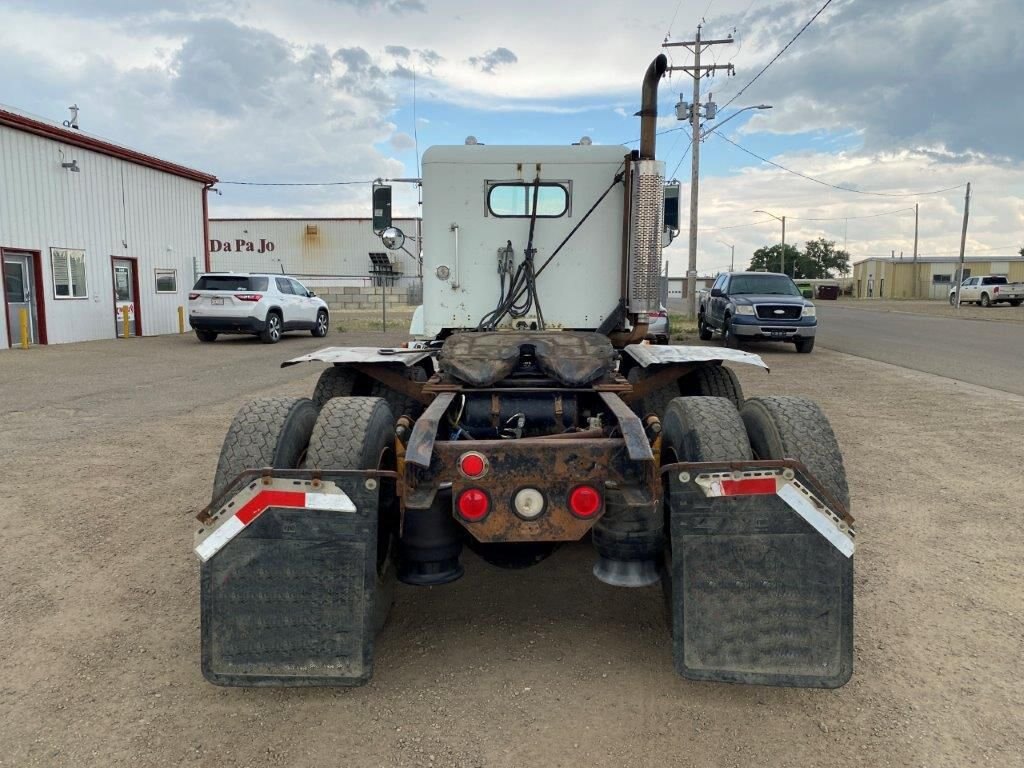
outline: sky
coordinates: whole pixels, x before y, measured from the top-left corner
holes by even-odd
[[[787,244],[824,236],[849,250],[852,259],[913,253],[914,204],[920,204],[920,254],[953,255],[958,251],[966,181],[973,182],[967,255],[1012,255],[1024,245],[1024,96],[1019,84],[1024,76],[1024,4],[1017,0],[835,0],[753,84],[731,101],[824,4],[825,0],[650,0],[642,4],[612,0],[523,0],[504,4],[433,0],[0,0],[0,105],[59,123],[75,102],[82,131],[236,182],[352,182],[417,175],[417,152],[436,144],[461,144],[469,134],[488,144],[570,144],[586,134],[597,144],[637,144],[641,76],[665,40],[689,40],[703,21],[703,36],[734,41],[707,50],[703,62],[734,63],[735,73],[702,80],[725,119],[742,107],[769,103],[771,110],[744,112],[701,143],[698,267],[703,274],[728,268],[733,244],[739,269],[756,248],[779,242],[780,223],[756,209],[787,217]],[[211,199],[211,217],[369,215],[369,187],[364,183],[321,187],[258,187],[220,184]],[[691,139],[673,114],[681,93],[690,101],[693,81],[679,71],[660,85],[658,156],[683,184],[683,233],[666,251],[673,276],[686,271]],[[414,190],[396,190],[396,214],[419,215]],[[666,49],[675,65],[693,63],[684,48]],[[736,146],[824,183],[817,183],[770,165]]]

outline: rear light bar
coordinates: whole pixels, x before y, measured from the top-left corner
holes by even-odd
[[[600,493],[595,488],[585,485],[579,485],[569,493],[568,506],[573,515],[582,518],[591,518],[601,511],[603,501]]]
[[[482,477],[488,471],[488,464],[486,458],[481,454],[475,451],[464,453],[458,460],[458,466],[463,475],[471,479],[476,479]]]
[[[259,302],[262,298],[262,294],[256,293],[246,293],[244,294],[235,294],[235,298],[242,301],[253,302]]]
[[[457,500],[457,508],[461,517],[469,522],[478,522],[484,519],[490,511],[490,499],[485,491],[475,488],[469,488],[461,493]]]

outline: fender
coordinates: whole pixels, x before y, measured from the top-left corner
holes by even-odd
[[[434,350],[424,350],[397,348],[358,347],[330,347],[282,362],[282,368],[306,362],[321,362],[333,364],[359,364],[368,363],[410,367],[431,356]]]
[[[712,362],[725,362],[744,363],[760,367],[767,371],[770,370],[759,355],[739,350],[718,347],[698,346],[646,345],[634,344],[625,346],[623,351],[644,368],[654,365],[677,363]]]

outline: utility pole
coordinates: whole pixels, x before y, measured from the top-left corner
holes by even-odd
[[[961,287],[963,280],[965,261],[965,249],[969,215],[969,211],[971,191],[971,185],[969,181],[966,186],[962,232],[960,245],[959,264],[959,271],[956,288],[956,307],[958,311],[961,303]]]
[[[731,251],[730,272],[735,272],[734,260],[735,262],[735,244],[732,244],[720,239],[719,242],[726,245],[730,247]]]
[[[919,279],[918,250],[918,234],[919,212],[919,204],[915,202],[915,224],[913,254],[913,278],[914,282],[912,294],[914,298],[918,298],[920,292]]]
[[[689,106],[682,99],[677,107],[677,118],[684,119],[683,113],[689,107],[692,136],[691,151],[692,156],[691,169],[689,249],[687,279],[687,313],[690,318],[696,317],[697,235],[698,227],[699,168],[700,128],[700,82],[703,77],[710,76],[718,70],[725,70],[730,74],[735,74],[733,64],[723,64],[701,65],[701,52],[714,45],[732,44],[734,40],[731,36],[726,39],[712,40],[703,40],[701,36],[702,25],[698,25],[695,40],[673,43],[664,42],[663,47],[685,47],[694,54],[694,64],[690,66],[669,67],[669,71],[684,71],[693,78],[693,102]],[[715,105],[709,101],[705,111],[705,116],[709,121],[715,118]]]

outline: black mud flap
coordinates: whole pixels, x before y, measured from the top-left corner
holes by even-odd
[[[214,516],[210,525],[197,536],[196,552],[201,558],[201,646],[203,675],[213,684],[235,686],[351,686],[365,684],[372,675],[374,639],[380,607],[374,603],[384,597],[377,589],[377,480],[350,473],[327,482],[269,477],[250,481]]]
[[[847,683],[853,671],[853,532],[843,510],[835,512],[812,491],[814,480],[777,462],[744,465],[744,472],[679,471],[690,465],[678,464],[668,468],[670,497],[671,579],[674,665],[682,677],[697,680],[784,686],[835,688]]]

